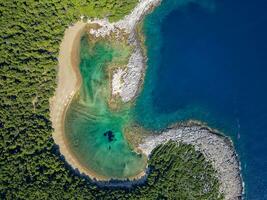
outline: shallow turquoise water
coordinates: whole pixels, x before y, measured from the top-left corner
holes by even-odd
[[[91,48],[85,36],[81,38],[80,61],[80,73],[82,77],[82,83],[80,91],[72,101],[66,114],[65,125],[65,132],[70,148],[80,162],[86,167],[96,174],[106,178],[117,178],[121,179],[135,176],[144,170],[146,164],[144,156],[133,151],[132,147],[128,143],[125,138],[123,133],[124,129],[130,122],[129,108],[123,107],[117,111],[111,111],[108,105],[109,89],[107,78],[107,64],[117,58],[125,55],[125,53],[119,49],[115,49],[108,44],[99,42]]]
[[[133,122],[138,123],[148,129],[159,130],[179,121],[194,119],[205,122],[213,128],[217,128],[233,139],[239,155],[243,169],[242,174],[246,184],[246,198],[254,200],[267,199],[267,133],[266,129],[267,117],[267,78],[267,36],[267,5],[265,0],[248,1],[212,0],[193,1],[185,0],[165,0],[154,12],[145,18],[144,30],[148,55],[148,66],[143,90],[137,100],[135,107],[123,109],[116,113],[111,112],[107,109],[106,100],[108,91],[98,89],[101,84],[105,85],[103,70],[104,65],[92,63],[90,55],[85,55],[84,60],[85,64],[80,67],[84,75],[84,86],[71,109],[78,116],[68,114],[69,124],[80,125],[68,128],[77,129],[70,134],[73,148],[80,149],[77,157],[95,171],[106,176],[123,177],[139,172],[140,166],[144,164],[143,159],[137,154],[133,152],[122,133],[124,127]],[[107,47],[103,48],[100,44],[100,49],[94,49],[101,63],[110,61],[115,53]],[[109,142],[109,137],[104,134],[111,130],[118,142]],[[99,66],[95,69],[91,66]],[[112,150],[108,150],[110,145]]]

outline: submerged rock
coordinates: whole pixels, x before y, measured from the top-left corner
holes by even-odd
[[[106,137],[107,137],[109,142],[112,142],[114,140],[115,136],[112,131],[108,130],[110,131],[105,132],[104,135]],[[110,149],[110,148],[109,147],[109,149]]]

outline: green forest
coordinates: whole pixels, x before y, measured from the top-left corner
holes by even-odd
[[[134,8],[138,1],[139,0],[71,0],[71,1],[78,12],[82,15],[92,18],[96,17],[101,18],[107,17],[111,21],[115,21],[120,19],[127,14]]]
[[[193,146],[172,142],[158,146],[152,153],[149,162],[150,172],[146,180],[143,184],[130,188],[100,188],[86,178],[75,171],[65,162],[52,138],[52,127],[49,118],[49,99],[53,95],[56,84],[56,70],[59,45],[63,37],[64,30],[83,15],[92,16],[90,17],[109,15],[111,20],[117,20],[130,11],[134,6],[137,0],[124,1],[120,0],[99,0],[95,1],[83,0],[9,0],[0,2],[1,23],[0,70],[0,199],[128,199],[210,199],[214,200],[223,198],[219,193],[219,184],[211,164],[205,160],[203,155],[195,150]]]

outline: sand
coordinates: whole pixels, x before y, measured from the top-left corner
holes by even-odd
[[[76,158],[70,150],[66,139],[64,135],[64,125],[65,113],[72,98],[79,88],[80,86],[80,76],[78,72],[79,56],[79,49],[80,39],[83,32],[86,26],[86,23],[80,21],[73,25],[69,27],[65,32],[64,37],[61,44],[58,59],[58,66],[57,87],[55,93],[50,102],[50,116],[54,130],[52,135],[55,142],[59,147],[60,152],[64,157],[67,162],[73,169],[77,169],[82,174],[86,174],[92,178],[101,179],[106,178],[95,174],[83,166]]]
[[[76,170],[80,173],[88,176],[92,179],[99,181],[106,181],[110,180],[110,177],[100,176],[102,175],[97,174],[81,164],[77,159],[77,158],[70,149],[69,145],[64,133],[64,126],[65,114],[71,101],[75,94],[80,88],[81,78],[78,70],[79,60],[79,53],[80,39],[84,31],[87,24],[80,21],[71,26],[66,30],[60,48],[58,59],[58,66],[57,87],[54,95],[50,101],[50,117],[54,131],[52,135],[55,142],[59,147],[60,152],[64,157],[66,161],[72,168]],[[132,180],[139,179],[146,175],[144,171],[134,177],[130,177],[127,179]]]
[[[73,25],[66,29],[60,48],[58,59],[57,87],[54,95],[50,101],[50,117],[54,131],[52,135],[55,142],[59,147],[60,152],[65,158],[68,164],[70,164],[73,169],[77,169],[80,173],[88,175],[90,178],[98,180],[109,180],[109,178],[101,176],[95,173],[82,165],[76,158],[68,147],[68,143],[64,135],[64,125],[65,113],[73,97],[80,87],[80,75],[78,70],[79,58],[79,48],[81,35],[84,31],[87,24],[99,24],[101,28],[89,32],[97,37],[104,37],[119,29],[123,29],[128,32],[132,32],[136,25],[141,19],[146,12],[160,2],[160,0],[141,0],[130,14],[123,19],[115,23],[109,23],[107,19],[98,19],[90,20],[86,23],[81,20]],[[120,92],[122,89],[120,78],[120,76],[115,76],[114,84],[118,86],[114,91]],[[129,177],[130,180],[138,179],[145,176],[145,171],[133,177]]]

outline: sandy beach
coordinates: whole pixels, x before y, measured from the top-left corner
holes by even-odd
[[[125,30],[130,33],[133,32],[137,24],[147,12],[160,3],[160,0],[144,0],[139,2],[132,12],[121,20],[112,24],[106,19],[100,19],[88,20],[87,22],[79,21],[73,25],[66,29],[60,48],[58,59],[57,86],[54,96],[50,99],[50,117],[54,131],[52,135],[55,142],[59,147],[61,154],[64,156],[67,163],[71,165],[73,169],[78,169],[79,172],[88,175],[90,178],[103,181],[109,180],[111,178],[100,176],[82,165],[68,147],[68,142],[64,135],[64,125],[65,113],[73,97],[80,87],[80,75],[78,70],[79,58],[79,50],[81,34],[85,31],[86,24],[98,24],[100,28],[94,30],[90,29],[90,33],[96,37],[103,37],[108,36],[111,32],[115,32],[120,29]],[[130,77],[129,80],[135,80],[136,83],[130,85],[133,92],[135,94],[137,90],[139,81],[134,77]],[[145,170],[136,176],[127,178],[130,180],[139,179],[146,175]],[[136,66],[133,61],[129,62],[134,69]],[[136,75],[140,75],[139,80],[141,77],[141,69]],[[137,65],[140,65],[140,59],[137,59]],[[130,100],[134,95],[131,94]]]
[[[65,137],[64,130],[64,126],[65,114],[71,101],[75,94],[80,88],[81,79],[80,74],[78,70],[79,60],[79,55],[80,39],[82,35],[85,31],[87,23],[86,23],[80,21],[71,26],[66,30],[60,48],[58,60],[59,64],[58,64],[57,87],[54,95],[50,101],[50,116],[54,130],[52,135],[55,142],[59,147],[60,152],[64,157],[66,161],[73,169],[78,170],[82,174],[86,175],[93,179],[100,181],[107,181],[111,178],[97,174],[84,166],[78,161],[76,157],[70,149],[68,145],[68,141]],[[127,178],[130,180],[140,179],[147,174],[143,171],[136,176]]]
[[[96,179],[104,179],[106,178],[95,174],[86,168],[77,160],[75,155],[71,152],[68,146],[68,143],[64,135],[64,124],[65,114],[69,104],[80,86],[80,75],[78,71],[80,38],[86,27],[86,23],[79,21],[65,31],[64,37],[60,46],[58,61],[57,87],[54,95],[50,103],[50,116],[54,130],[53,135],[52,135],[55,142],[59,147],[61,154],[64,156],[67,163],[71,165],[73,169],[78,169],[78,171]]]

